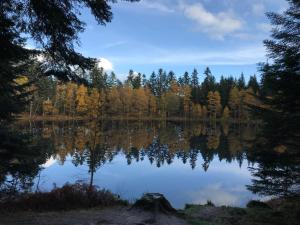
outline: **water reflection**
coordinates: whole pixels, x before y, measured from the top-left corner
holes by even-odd
[[[27,149],[17,148],[13,151],[1,152],[0,183],[2,192],[33,191],[44,189],[53,183],[61,184],[83,178],[91,185],[95,184],[119,192],[123,192],[126,199],[138,197],[142,192],[150,191],[164,192],[175,206],[182,207],[185,202],[202,203],[207,200],[211,200],[218,204],[241,205],[254,196],[247,192],[245,185],[248,185],[248,189],[255,193],[266,195],[275,195],[283,192],[291,194],[298,190],[299,167],[296,162],[291,162],[287,153],[258,151],[256,143],[259,127],[255,125],[211,124],[200,124],[148,122],[140,123],[135,122],[78,123],[74,121],[62,123],[40,123],[19,125],[18,129],[31,136]],[[81,172],[78,168],[87,168]],[[89,175],[88,182],[85,174]]]

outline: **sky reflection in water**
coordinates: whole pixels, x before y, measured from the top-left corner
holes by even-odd
[[[250,184],[251,175],[247,168],[248,166],[245,161],[241,167],[237,161],[228,162],[215,158],[210,164],[209,169],[205,172],[201,166],[203,162],[202,157],[198,156],[196,169],[192,169],[189,163],[184,164],[181,160],[176,158],[171,165],[165,164],[159,168],[154,165],[147,159],[137,162],[133,161],[129,166],[124,155],[120,153],[111,162],[104,165],[98,169],[94,176],[94,184],[102,188],[108,189],[126,199],[132,201],[138,198],[145,192],[156,192],[163,193],[170,201],[175,208],[183,208],[186,203],[199,203],[203,204],[210,200],[217,205],[244,206],[251,199],[259,198],[247,190],[245,185]],[[43,190],[52,190],[54,182],[57,186],[61,186],[67,182],[73,183],[79,180],[89,182],[90,177],[88,165],[75,167],[72,161],[72,157],[68,156],[63,166],[53,158],[49,159],[45,165],[41,173],[39,186]]]

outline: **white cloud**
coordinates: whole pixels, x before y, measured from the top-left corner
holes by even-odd
[[[196,22],[198,26],[198,30],[206,33],[213,38],[222,39],[227,35],[234,33],[236,31],[241,29],[243,24],[241,20],[237,19],[232,13],[228,12],[220,12],[215,14],[205,9],[202,4],[199,3],[190,5],[184,4],[182,2],[180,7],[183,11],[184,15],[188,18]]]
[[[113,66],[112,61],[111,63],[108,59],[104,58],[100,58],[97,65],[99,68],[102,68],[106,71],[111,71],[113,70]]]
[[[238,198],[241,197],[237,195],[237,192],[232,192],[231,190],[227,190],[220,184],[211,184],[198,191],[192,192],[190,194],[191,198],[192,196],[193,202],[191,203],[198,204],[204,204],[209,200],[211,201],[218,206],[225,205],[238,205],[240,199]],[[241,190],[243,190],[242,187]]]
[[[44,168],[48,168],[55,164],[57,160],[53,157],[51,155],[51,158],[46,161],[47,162],[42,165],[40,165]]]
[[[252,10],[253,14],[260,16],[263,16],[266,10],[264,4],[260,3],[256,3],[252,5]]]
[[[171,13],[175,12],[175,10],[162,3],[156,1],[150,0],[152,1],[147,0],[143,0],[143,1],[139,3],[139,6],[149,9],[151,9],[166,13]]]

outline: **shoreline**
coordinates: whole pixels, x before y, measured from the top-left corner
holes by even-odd
[[[225,120],[220,118],[215,120],[191,118],[177,117],[165,117],[167,118],[159,117],[142,117],[140,118],[132,116],[130,117],[103,117],[99,120],[97,121],[157,121],[178,122],[193,122],[212,123],[216,122],[217,123],[223,123],[244,124],[259,124],[262,122],[255,120],[245,120],[239,121],[232,119]],[[49,122],[54,122],[75,121],[88,122],[98,120],[95,118],[89,118],[77,116],[78,117],[71,117],[62,115],[58,116],[35,116],[30,118],[30,116],[26,115],[20,115],[16,117],[16,121],[19,122],[29,121],[38,122],[42,121]]]

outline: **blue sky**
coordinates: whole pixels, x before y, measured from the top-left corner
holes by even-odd
[[[86,31],[80,35],[81,43],[77,50],[88,56],[102,58],[102,65],[109,70],[113,69],[121,80],[127,76],[129,69],[149,75],[154,70],[161,68],[172,70],[178,75],[197,67],[201,75],[206,66],[210,66],[214,75],[219,78],[221,74],[239,76],[243,71],[246,77],[257,72],[257,63],[265,60],[266,51],[261,41],[269,37],[271,28],[265,15],[266,11],[283,12],[287,7],[287,2],[282,0],[164,0],[142,0],[138,3],[119,2],[113,5],[114,20],[106,26],[98,25],[88,11],[83,11],[83,20],[87,23]]]

